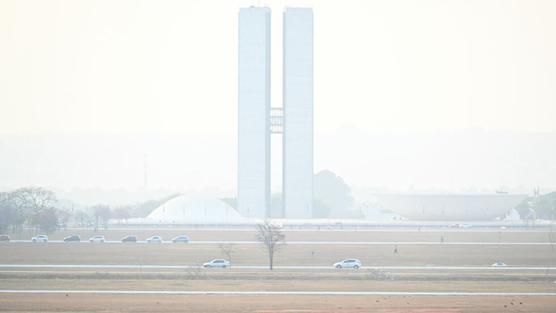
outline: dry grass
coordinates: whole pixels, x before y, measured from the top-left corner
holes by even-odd
[[[504,246],[422,245],[398,246],[399,253],[393,254],[394,245],[331,245],[286,245],[280,248],[276,256],[275,265],[310,265],[329,266],[336,261],[346,258],[359,258],[366,266],[423,266],[427,265],[476,266],[488,266],[497,260],[503,260],[506,264],[514,266],[556,266],[556,250],[552,250],[550,246]],[[174,265],[197,265],[214,258],[225,257],[217,244],[113,244],[67,243],[12,243],[0,245],[0,264],[151,264]],[[233,259],[235,265],[263,265],[267,263],[265,252],[260,245],[247,244],[234,246]]]
[[[556,292],[556,285],[551,281],[535,281],[531,282],[515,281],[433,281],[393,280],[347,280],[340,277],[332,278],[323,278],[319,280],[308,280],[301,277],[293,277],[287,280],[267,279],[263,278],[227,279],[209,278],[203,279],[188,277],[181,279],[112,279],[108,278],[98,279],[85,279],[81,278],[69,279],[1,279],[0,284],[0,289],[28,289],[37,290],[44,289],[69,290],[173,290],[248,291],[378,291],[439,292]]]

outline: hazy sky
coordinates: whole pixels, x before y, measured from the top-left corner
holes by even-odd
[[[491,1],[403,0],[373,1],[102,1],[20,1],[2,0],[0,4],[0,134],[150,134],[215,135],[231,147],[235,147],[237,119],[237,14],[240,7],[253,4],[270,6],[272,10],[272,97],[274,106],[279,106],[281,99],[281,35],[283,6],[313,6],[315,20],[315,131],[317,146],[324,135],[347,129],[368,134],[390,132],[448,132],[461,129],[477,129],[519,132],[554,132],[556,126],[556,1]],[[223,178],[226,187],[234,186],[235,168],[229,168]],[[342,166],[320,163],[323,159],[316,155],[316,169]],[[189,171],[203,171],[203,164],[198,165]],[[231,154],[232,166],[236,151],[225,151]],[[352,180],[365,181],[354,173]],[[209,184],[220,185],[217,177]],[[344,162],[338,155],[336,163]]]
[[[435,130],[476,127],[490,129],[556,131],[556,1],[445,1],[229,1],[4,1],[0,1],[0,133],[76,132],[236,132],[237,15],[240,5],[261,4],[272,7],[273,81],[273,103],[279,105],[281,98],[281,27],[283,6],[312,5],[315,13],[315,108],[316,132],[347,126],[369,131],[400,130]]]

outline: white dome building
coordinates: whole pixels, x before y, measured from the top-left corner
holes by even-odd
[[[193,196],[179,195],[171,199],[161,205],[148,215],[146,219],[148,222],[162,224],[215,224],[238,223],[245,223],[248,219],[239,214],[236,210],[222,200],[214,198],[202,196]]]

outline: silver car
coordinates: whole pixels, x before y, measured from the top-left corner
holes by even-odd
[[[39,236],[32,237],[31,241],[34,242],[48,242],[48,236],[44,235],[37,235]]]
[[[206,268],[226,268],[230,267],[230,262],[226,260],[222,259],[215,259],[211,261],[203,264],[203,267]]]
[[[161,236],[158,236],[154,235],[156,236],[152,236],[146,239],[146,242],[149,243],[162,243],[162,241],[163,241]]]
[[[333,264],[334,267],[338,269],[346,268],[350,268],[357,269],[361,267],[361,262],[357,259],[346,259],[339,262]]]
[[[89,238],[89,242],[94,243],[104,243],[105,241],[105,237],[101,235],[96,235],[94,236]]]

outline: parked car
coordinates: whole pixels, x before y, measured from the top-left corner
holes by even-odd
[[[10,240],[10,239],[9,235],[0,235],[0,242],[9,242]]]
[[[333,264],[334,267],[338,269],[347,268],[352,268],[357,269],[361,267],[361,262],[357,259],[346,259],[339,262]]]
[[[215,259],[211,261],[203,264],[203,267],[206,268],[226,268],[230,266],[230,262],[226,260],[222,259]]]
[[[162,241],[163,241],[161,236],[158,236],[154,235],[156,236],[152,236],[146,239],[146,242],[149,243],[162,243]]]
[[[496,261],[496,262],[491,265],[491,266],[496,267],[503,267],[507,266],[504,262],[500,261]]]
[[[137,237],[133,235],[128,235],[124,237],[121,240],[122,243],[129,242],[133,242],[133,243],[137,242]]]
[[[174,237],[172,240],[173,243],[188,243],[189,241],[189,237],[185,235],[181,235]]]
[[[48,236],[46,235],[37,235],[39,236],[32,237],[31,240],[33,242],[48,242]]]
[[[96,235],[94,236],[89,238],[89,242],[94,243],[104,243],[105,241],[105,237],[101,235]]]
[[[65,242],[80,242],[80,236],[78,235],[71,235],[66,237],[62,240]]]

